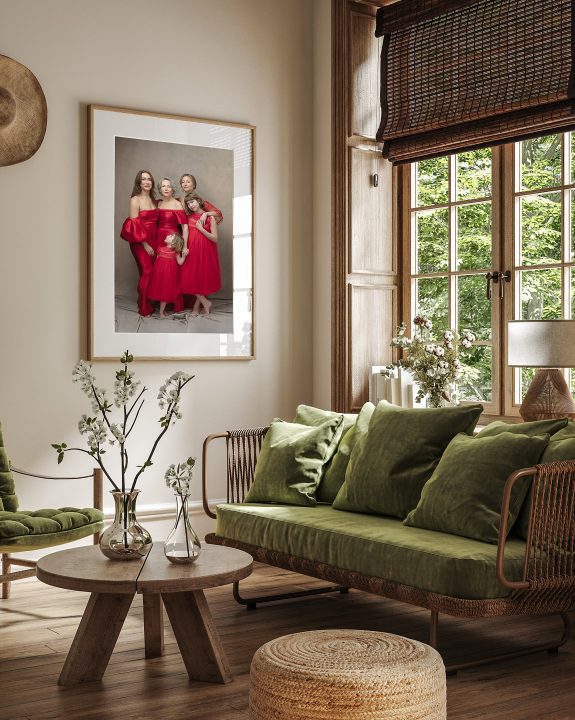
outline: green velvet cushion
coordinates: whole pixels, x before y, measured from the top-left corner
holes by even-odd
[[[575,460],[575,424],[570,420],[564,427],[552,436],[539,462],[543,464],[563,460]],[[521,509],[515,528],[515,531],[522,539],[527,540],[529,521],[529,514],[532,494],[530,489],[527,497]]]
[[[18,508],[18,501],[15,492],[15,488],[9,462],[4,445],[1,424],[0,425],[0,500],[2,504],[2,509],[9,511],[16,511]]]
[[[496,546],[452,535],[406,527],[396,518],[364,515],[334,510],[331,506],[301,507],[223,504],[217,508],[217,535],[317,562],[437,593],[459,598],[480,599],[508,596],[511,591],[501,586],[496,577]],[[515,580],[521,580],[525,547],[525,542],[511,537],[506,545],[505,574]]]
[[[329,410],[325,410],[304,404],[300,404],[296,409],[296,415],[292,423],[310,426],[319,426],[328,421],[343,416],[343,423],[342,430],[343,434],[354,425],[357,419],[358,415],[354,413],[339,413]]]
[[[342,434],[343,416],[336,413],[334,417],[317,426],[310,426],[273,420],[266,435],[257,461],[253,483],[246,497],[246,502],[263,502],[286,503],[296,505],[316,505],[315,493],[322,475],[324,465],[330,460],[336,449]]]
[[[336,509],[395,516],[403,519],[418,503],[423,486],[431,476],[444,450],[455,435],[460,432],[472,433],[483,407],[478,404],[442,408],[406,409],[382,401],[377,406],[371,418],[368,431],[354,447],[347,469],[345,481],[332,505]]]
[[[405,525],[459,535],[491,543],[497,543],[501,516],[501,506],[505,481],[513,471],[533,465],[538,462],[549,440],[549,435],[531,436],[503,432],[490,437],[459,435],[451,441],[432,476],[423,488],[418,506],[406,517]],[[529,487],[529,478],[524,478],[515,483],[511,498],[508,527],[511,528],[517,517]]]
[[[0,550],[7,552],[13,550],[26,548],[30,549],[48,547],[68,542],[93,534],[102,528],[103,522],[103,513],[99,510],[92,508],[84,508],[80,509],[68,507],[57,509],[43,509],[36,511],[0,512]]]
[[[530,436],[548,434],[552,436],[566,426],[567,422],[567,418],[559,418],[561,419],[540,420],[518,423],[507,423],[503,421],[496,421],[488,425],[479,432],[478,436],[485,437],[494,436],[503,432],[508,432],[522,434]]]
[[[338,446],[336,453],[326,468],[316,494],[318,502],[333,503],[344,481],[347,468],[353,449],[357,443],[367,432],[371,417],[376,407],[372,403],[368,402],[363,405],[355,423],[343,434]]]

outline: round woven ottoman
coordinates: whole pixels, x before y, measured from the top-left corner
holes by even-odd
[[[445,668],[438,652],[425,644],[393,634],[370,631],[348,630],[318,630],[287,635],[266,643],[255,652],[250,671],[250,719],[259,720],[446,720]]]

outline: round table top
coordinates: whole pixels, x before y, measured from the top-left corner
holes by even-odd
[[[248,553],[232,548],[202,543],[202,548],[199,558],[193,563],[173,563],[167,560],[163,551],[163,542],[154,544],[147,556],[140,560],[110,560],[103,555],[98,546],[91,546],[67,549],[44,556],[37,562],[37,576],[42,582],[67,589],[92,592],[120,594],[129,593],[156,593],[185,592],[219,586],[243,579],[252,572],[253,560]]]

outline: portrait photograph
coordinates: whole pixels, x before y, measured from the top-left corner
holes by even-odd
[[[253,358],[253,128],[249,126],[95,106],[89,106],[90,193],[89,354],[92,359],[117,357],[127,347],[140,358]]]

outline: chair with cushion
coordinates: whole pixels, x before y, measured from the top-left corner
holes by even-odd
[[[8,459],[4,445],[0,425],[0,552],[2,559],[0,578],[3,599],[9,598],[11,581],[35,575],[36,561],[28,559],[14,558],[12,553],[30,552],[71,542],[94,534],[94,543],[98,543],[99,533],[103,526],[103,494],[102,471],[96,468],[91,475],[61,478],[35,474],[12,467]],[[84,508],[64,507],[56,509],[46,508],[33,511],[19,510],[14,481],[13,473],[51,480],[74,480],[93,477],[93,502],[95,507]],[[28,568],[24,570],[11,571],[12,566]]]

